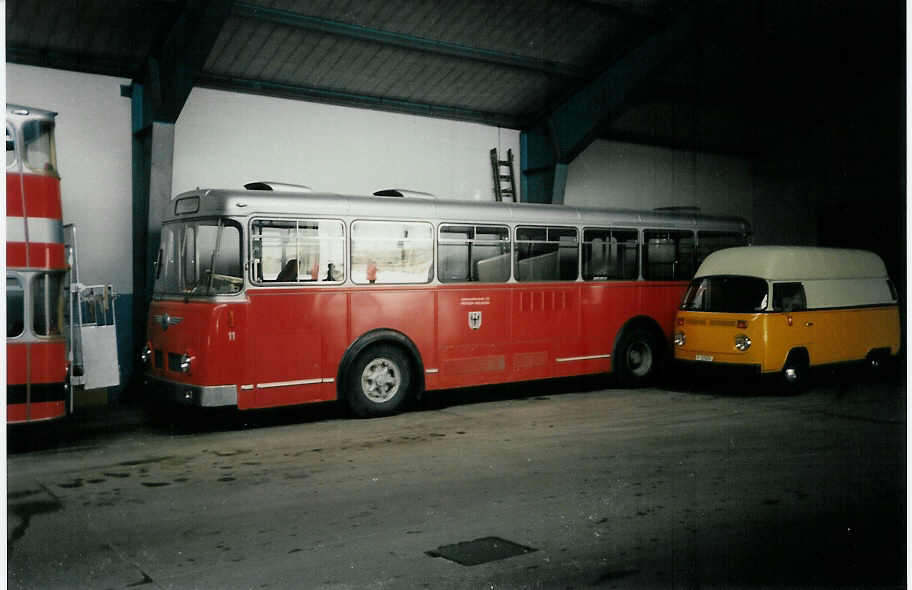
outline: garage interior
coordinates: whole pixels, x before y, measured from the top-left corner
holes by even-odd
[[[899,293],[906,294],[906,3],[891,0],[6,0],[6,102],[57,111],[56,141],[65,223],[76,223],[80,237],[80,270],[84,284],[112,283],[116,290],[122,387],[107,391],[100,403],[114,408],[137,400],[141,371],[137,359],[144,340],[155,255],[163,210],[172,195],[195,187],[238,188],[251,181],[279,181],[350,195],[396,187],[432,193],[448,199],[495,200],[490,153],[514,154],[518,201],[612,208],[698,207],[703,214],[738,215],[751,222],[753,242],[871,249],[882,257]],[[752,586],[754,583],[839,585],[838,574],[861,586],[894,585],[895,558],[879,574],[853,576],[837,567],[837,575],[765,578],[759,570],[714,581]],[[573,577],[573,584],[668,586],[663,576],[628,579],[629,569],[612,569],[600,578]],[[884,443],[888,453],[902,452],[891,445],[905,436],[904,401],[898,418],[902,432]],[[528,587],[528,579],[499,578],[500,587]],[[566,582],[558,573],[542,579],[542,588]],[[777,530],[771,524],[760,537],[772,542]],[[904,490],[886,496],[904,507]],[[677,578],[675,582],[699,586],[699,577]],[[378,587],[406,587],[402,579]],[[836,554],[849,555],[848,540]],[[11,587],[29,580],[11,578]]]
[[[238,187],[255,180],[282,181],[345,194],[367,194],[382,188],[402,187],[454,198],[494,199],[488,150],[513,151],[521,201],[635,208],[697,206],[705,213],[741,215],[753,225],[754,243],[862,247],[880,253],[901,291],[905,292],[904,11],[903,3],[666,1],[542,2],[418,2],[169,1],[112,3],[13,0],[7,3],[7,101],[58,111],[58,154],[65,221],[98,238],[80,245],[84,283],[113,282],[120,296],[121,366],[129,377],[138,352],[161,205],[174,193],[198,187]],[[121,254],[132,243],[132,258]]]

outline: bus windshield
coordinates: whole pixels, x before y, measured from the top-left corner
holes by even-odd
[[[198,219],[167,223],[162,227],[161,244],[156,261],[154,293],[158,295],[170,294],[182,296],[232,294],[240,292],[243,285],[241,255],[241,229],[235,221],[224,219]]]
[[[760,278],[739,276],[712,276],[693,279],[684,297],[682,305],[683,310],[694,311],[739,313],[755,313],[766,309],[768,300],[768,286],[766,281]]]
[[[32,120],[26,122],[22,128],[24,144],[23,154],[26,165],[32,170],[39,173],[56,174],[54,135],[54,123],[49,121]],[[9,154],[7,160],[9,161]]]

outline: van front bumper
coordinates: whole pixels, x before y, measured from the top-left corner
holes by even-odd
[[[151,395],[153,400],[167,402],[171,402],[182,405],[201,407],[237,406],[237,385],[203,386],[178,382],[147,375],[145,375],[145,391]]]
[[[762,374],[761,365],[753,363],[737,363],[721,361],[699,361],[691,359],[681,358],[676,356],[674,363],[675,367],[680,370],[696,373],[709,372],[720,375],[735,376],[758,376]]]

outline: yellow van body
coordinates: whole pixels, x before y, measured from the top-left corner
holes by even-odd
[[[763,373],[784,371],[791,354],[810,366],[883,358],[898,354],[901,340],[900,319],[897,298],[882,261],[876,254],[867,251],[821,248],[756,246],[721,250],[709,255],[698,270],[677,315],[674,337],[676,360],[700,363],[750,366]],[[740,289],[740,293],[725,293],[725,289]]]

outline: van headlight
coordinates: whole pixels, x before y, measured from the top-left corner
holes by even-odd
[[[675,332],[673,336],[673,342],[676,347],[681,347],[685,345],[686,341],[686,337],[685,333],[681,332]]]
[[[185,374],[189,374],[191,369],[192,359],[191,354],[186,353],[181,356],[179,366],[180,371]]]
[[[740,334],[735,337],[734,342],[735,348],[739,351],[743,352],[748,350],[752,343],[751,339],[746,335]]]

